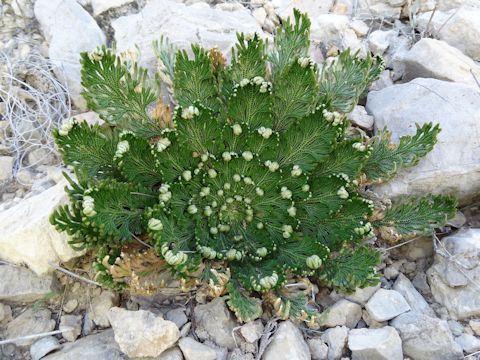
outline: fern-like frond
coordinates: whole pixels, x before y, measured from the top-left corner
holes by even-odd
[[[229,298],[227,304],[229,307],[235,314],[238,320],[245,323],[252,321],[258,318],[262,315],[263,311],[262,306],[262,302],[259,298],[250,297],[243,291],[240,289],[240,285],[233,281],[228,283],[227,288],[229,294]]]
[[[253,36],[242,34],[237,34],[237,42],[234,48],[232,48],[232,55],[231,64],[227,72],[227,78],[233,83],[240,83],[241,80],[246,79],[252,79],[258,76],[259,77],[266,78],[265,50],[265,46],[264,42],[256,32]]]
[[[173,46],[168,39],[162,35],[159,40],[153,42],[153,47],[154,51],[158,59],[159,67],[161,74],[161,78],[168,86],[172,86],[173,82],[175,66],[175,61],[176,59],[175,54],[175,50]]]
[[[438,124],[427,123],[422,126],[417,125],[417,130],[415,135],[411,136],[402,136],[398,145],[390,144],[390,133],[386,131],[374,138],[371,148],[371,154],[363,169],[367,177],[370,182],[382,182],[388,180],[394,176],[400,169],[414,166],[418,163],[420,159],[431,151],[436,143],[440,128]]]

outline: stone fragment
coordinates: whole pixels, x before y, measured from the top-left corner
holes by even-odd
[[[82,315],[62,315],[60,321],[59,330],[63,331],[62,334],[63,338],[68,341],[75,341],[81,333],[82,323]]]
[[[345,299],[342,299],[337,302],[326,310],[323,314],[324,317],[322,318],[321,325],[325,327],[346,326],[349,328],[354,328],[362,316],[362,307],[358,304]]]
[[[176,324],[179,329],[185,324],[188,322],[188,319],[183,308],[177,308],[175,309],[169,310],[165,315],[165,319],[171,321]]]
[[[463,333],[455,339],[455,340],[459,346],[463,349],[464,352],[468,354],[480,351],[480,339],[472,335]]]
[[[379,322],[390,320],[399,315],[410,310],[410,307],[405,299],[399,292],[392,290],[379,289],[370,299],[366,304],[365,307],[372,319]]]
[[[135,0],[91,0],[91,5],[93,9],[93,15],[96,17],[101,14],[111,9],[117,8],[122,6],[133,2]]]
[[[419,292],[415,288],[407,277],[400,273],[394,284],[393,289],[400,293],[405,299],[410,307],[412,311],[418,312],[435,318],[435,314],[430,306]]]
[[[245,324],[240,328],[240,332],[243,337],[247,342],[251,343],[255,343],[262,336],[264,331],[264,327],[261,321],[259,320],[255,320],[257,321],[252,321]]]
[[[12,170],[14,162],[14,158],[10,156],[0,156],[0,181],[4,181],[9,180],[12,178]]]
[[[19,303],[27,303],[36,301],[44,298],[52,293],[58,291],[52,274],[43,276],[38,276],[30,270],[20,266],[4,265],[0,265],[0,300]]]
[[[89,317],[97,326],[105,328],[110,326],[109,315],[109,310],[113,307],[117,306],[119,302],[119,298],[118,294],[108,290],[104,290],[100,295],[92,299],[91,303],[91,307],[89,308],[87,313]]]
[[[179,339],[179,346],[186,360],[195,360],[200,359],[209,360],[213,360],[217,359],[217,355],[215,351],[211,348],[189,337]]]
[[[312,360],[327,360],[328,352],[328,346],[319,338],[311,338],[313,339],[308,339],[307,341],[310,351],[312,358]]]
[[[328,329],[321,335],[321,340],[325,342],[328,346],[328,351],[327,360],[337,360],[341,359],[346,349],[349,330],[346,326],[338,326],[337,327]]]
[[[311,358],[309,348],[300,331],[294,324],[289,321],[283,321],[278,327],[270,343],[264,353],[262,360],[289,360],[293,359],[300,360],[310,360]]]
[[[480,320],[476,319],[473,319],[469,321],[469,325],[473,331],[477,336],[480,336]]]
[[[393,327],[387,326],[379,329],[354,329],[349,332],[348,341],[348,346],[352,353],[352,360],[403,360],[402,342],[398,333]]]
[[[30,349],[30,354],[33,360],[39,360],[43,358],[48,354],[52,352],[61,348],[61,346],[57,338],[53,336],[48,336],[40,339],[33,343]]]
[[[365,129],[370,130],[372,129],[374,124],[374,120],[373,116],[369,115],[368,114],[363,106],[357,105],[356,105],[353,110],[353,111],[347,114],[347,118],[355,125],[359,126]]]
[[[31,308],[29,308],[6,325],[5,338],[10,339],[17,338],[29,335],[42,333],[52,331],[55,327],[55,320],[51,319],[51,314],[50,310],[46,309],[35,310]],[[29,346],[37,339],[26,339],[15,342],[16,346]]]
[[[63,306],[63,311],[66,313],[71,313],[77,308],[78,304],[78,300],[76,299],[69,299]]]

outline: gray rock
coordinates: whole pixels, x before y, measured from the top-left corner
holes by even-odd
[[[368,38],[369,48],[372,53],[376,55],[383,55],[390,45],[394,40],[397,36],[397,31],[393,30],[384,31],[382,30],[377,30],[372,32]]]
[[[311,30],[311,40],[314,45],[320,45],[328,49],[335,47],[339,49],[351,48],[354,50],[361,50],[365,52],[361,42],[358,38],[354,30],[349,27],[349,19],[346,15],[327,14],[323,14],[311,19],[312,23]]]
[[[468,279],[480,280],[480,229],[463,229],[452,235],[445,237],[439,247],[439,252],[435,257],[435,261],[431,268],[427,271],[428,280],[435,300],[447,308],[450,316],[457,320],[466,319],[471,317],[480,316],[480,303],[478,293],[478,287]],[[444,255],[450,256],[461,265],[459,265],[442,255],[442,251]],[[462,271],[458,270],[460,266]]]
[[[53,275],[48,275],[40,277],[28,269],[18,266],[4,265],[0,265],[0,300],[23,303],[33,302],[44,298],[48,295],[57,291],[57,287],[54,281]]]
[[[76,299],[69,299],[63,306],[63,311],[66,313],[71,313],[77,308],[78,304],[78,300]]]
[[[85,108],[86,104],[81,94],[79,53],[83,51],[92,51],[98,46],[105,44],[106,40],[105,36],[93,18],[74,0],[36,0],[34,10],[35,16],[40,24],[41,29],[46,39],[49,43],[48,53],[50,58],[57,66],[53,69],[58,78],[66,82],[75,105],[80,108]]]
[[[480,351],[480,339],[472,335],[468,334],[462,334],[456,338],[455,339],[458,345],[462,348],[465,353],[469,354],[475,352]]]
[[[55,327],[55,320],[51,319],[51,311],[46,309],[34,310],[29,308],[9,323],[7,325],[5,332],[5,338],[11,339],[28,335],[37,334],[52,331]],[[15,342],[16,346],[29,346],[37,339],[29,339]]]
[[[327,360],[328,352],[328,345],[325,344],[321,339],[317,338],[311,338],[313,339],[308,339],[307,341],[310,351],[312,358],[312,360]]]
[[[321,326],[325,327],[346,326],[349,328],[354,328],[362,316],[362,307],[358,304],[345,299],[342,299],[337,302],[326,310],[322,315]]]
[[[449,45],[443,41],[427,38],[423,38],[413,46],[403,59],[405,67],[405,80],[411,80],[418,77],[429,78],[463,83],[477,87],[474,75],[480,80],[480,66],[476,64],[473,60],[466,56],[459,50]]]
[[[422,195],[428,193],[456,195],[460,200],[469,201],[480,192],[480,162],[474,161],[474,155],[480,144],[480,138],[471,135],[480,132],[480,91],[467,85],[432,79],[419,78],[405,84],[394,85],[378,91],[369,92],[366,107],[367,111],[375,117],[375,127],[377,131],[386,127],[392,132],[392,140],[396,143],[401,135],[412,135],[416,132],[415,123],[422,124],[429,121],[440,124],[441,130],[435,148],[414,167],[400,172],[393,181],[375,187],[375,191],[382,195],[387,193],[390,198],[397,198],[405,194],[414,195]]]
[[[430,317],[421,313],[409,312],[399,316],[390,322],[391,326],[395,327],[399,333],[403,343],[403,349],[404,355],[416,360],[450,360],[463,359],[463,353],[460,347],[454,340],[446,321]]]
[[[278,327],[273,337],[271,342],[266,349],[262,358],[264,360],[289,360],[293,359],[302,360],[310,360],[311,358],[309,348],[300,331],[294,324],[289,321],[283,321]]]
[[[62,315],[60,321],[59,330],[65,330],[62,334],[63,338],[69,341],[75,341],[81,333],[82,323],[82,315],[75,316],[77,315]]]
[[[206,340],[208,339],[223,347],[227,347],[228,349],[232,349],[236,347],[235,341],[232,334],[234,329],[237,325],[237,323],[225,304],[225,299],[221,298],[217,298],[207,304],[196,306],[194,310],[194,316],[197,327],[196,332],[198,336],[201,340]]]
[[[359,126],[365,129],[370,130],[373,128],[374,120],[373,116],[369,115],[368,114],[363,106],[357,105],[356,105],[353,110],[353,111],[347,114],[347,118],[355,125]]]
[[[349,330],[346,326],[339,326],[334,328],[328,329],[321,335],[321,340],[325,342],[328,346],[328,351],[327,360],[336,360],[341,359],[346,349]]]
[[[91,307],[89,307],[87,312],[88,316],[97,326],[105,328],[110,326],[109,315],[108,313],[111,308],[118,305],[119,301],[119,295],[111,291],[105,290],[99,295],[92,299],[91,303]]]
[[[455,320],[447,320],[447,323],[451,331],[454,336],[460,336],[465,330],[465,329],[461,323]]]
[[[12,320],[12,310],[10,306],[2,303],[0,303],[0,325],[6,324],[8,322]]]
[[[353,293],[345,295],[345,298],[350,301],[354,302],[363,306],[373,295],[380,287],[380,284],[376,284],[378,285],[362,288],[357,288]]]
[[[357,0],[356,3],[355,13],[356,17],[361,18],[370,19],[373,17],[382,18],[398,19],[401,13],[402,7],[405,2],[404,0]]]
[[[96,17],[101,14],[111,9],[117,8],[130,3],[134,1],[135,0],[91,0],[91,5],[93,9],[93,15]]]
[[[469,325],[473,331],[477,336],[480,336],[480,320],[474,319],[473,319],[469,321]]]
[[[403,360],[402,342],[398,333],[393,327],[388,326],[377,329],[354,329],[349,332],[348,341],[349,348],[352,352],[352,360]]]
[[[184,309],[180,308],[176,308],[178,309],[173,309],[168,311],[165,315],[165,319],[171,321],[176,324],[179,329],[185,324],[189,321],[185,313]]]
[[[259,320],[255,320],[257,321],[252,321],[245,324],[240,328],[240,332],[243,337],[247,342],[251,343],[255,343],[262,336],[264,331],[264,327],[261,321]]]
[[[296,8],[303,12],[305,12],[309,15],[312,20],[323,14],[328,14],[334,3],[334,0],[326,0],[322,1],[310,0],[295,1],[293,2],[290,0],[272,0],[272,4],[276,9],[277,13],[281,18],[285,19],[288,17],[293,15],[293,9]]]
[[[399,292],[392,290],[379,289],[370,299],[367,303],[365,307],[372,319],[379,322],[390,320],[399,315],[410,310],[410,307],[405,299]]]
[[[400,273],[394,284],[393,289],[399,292],[405,299],[410,307],[412,311],[418,312],[432,317],[436,317],[434,311],[422,296],[415,288],[407,277]]]
[[[199,342],[198,342],[191,338],[187,337],[179,339],[179,346],[186,360],[195,360],[200,359],[211,360],[215,360],[217,357],[215,350]]]
[[[34,343],[32,345],[30,349],[30,353],[33,360],[39,360],[48,354],[52,352],[61,348],[58,339],[52,336],[47,336],[38,340]]]
[[[455,47],[476,61],[480,61],[480,8],[466,7],[462,7],[446,11],[436,11],[432,18],[432,12],[427,12],[418,16],[417,21],[420,30],[425,30],[428,26],[430,31],[440,39]]]
[[[387,323],[385,322],[379,322],[373,319],[367,310],[363,310],[362,315],[362,319],[368,327],[373,329],[377,328],[381,328],[385,326],[386,326]]]
[[[12,178],[12,171],[14,160],[14,158],[10,156],[0,156],[0,181],[4,181],[9,180]]]
[[[145,310],[131,311],[122,308],[114,307],[108,311],[108,316],[115,335],[115,340],[119,345],[121,350],[130,357],[155,357],[174,345],[179,338],[180,334],[178,327],[172,322]]]
[[[108,330],[82,338],[74,342],[65,343],[61,350],[45,357],[41,360],[75,360],[84,359],[107,360],[125,360],[125,356],[123,355],[114,339],[114,335],[112,330]]]

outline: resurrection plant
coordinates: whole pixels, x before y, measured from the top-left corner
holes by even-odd
[[[207,296],[228,295],[228,304],[241,321],[256,319],[266,309],[281,317],[303,320],[313,327],[319,326],[319,315],[308,299],[314,283],[346,292],[378,283],[375,267],[379,261],[379,252],[366,241],[379,234],[396,239],[430,232],[451,217],[456,204],[452,198],[431,195],[420,199],[407,198],[391,207],[369,198],[368,185],[391,179],[400,169],[414,165],[433,148],[440,128],[431,124],[419,126],[415,135],[402,137],[398,144],[390,144],[388,131],[371,138],[351,128],[346,115],[383,69],[382,59],[371,56],[361,58],[347,50],[331,62],[319,66],[308,57],[310,20],[295,10],[294,17],[278,28],[273,44],[268,45],[256,34],[239,34],[229,64],[218,49],[206,50],[194,44],[190,51],[176,50],[163,38],[154,44],[159,61],[159,74],[153,79],[131,59],[104,48],[82,55],[82,82],[88,106],[106,122],[102,125],[91,125],[71,119],[55,132],[55,138],[65,163],[73,168],[76,179],[68,178],[70,203],[57,209],[50,219],[58,230],[68,232],[73,247],[90,249],[99,256],[95,266],[101,282],[116,289],[139,288],[148,273],[170,270],[185,286],[205,286]],[[168,88],[173,106],[162,100],[160,82]],[[127,282],[128,272],[138,272]]]

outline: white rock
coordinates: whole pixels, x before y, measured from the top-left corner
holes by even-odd
[[[386,87],[390,86],[394,84],[392,78],[392,72],[388,69],[381,72],[378,79],[372,83],[371,88],[370,86],[370,91],[377,91],[381,90]]]
[[[87,310],[89,317],[97,326],[106,328],[110,326],[109,315],[109,310],[113,307],[117,306],[119,302],[119,298],[118,294],[108,290],[104,290],[100,295],[93,298],[91,302],[91,306]]]
[[[53,336],[48,336],[38,340],[34,343],[32,345],[30,349],[30,353],[32,357],[32,360],[39,360],[51,352],[57,350],[61,348],[58,339]]]
[[[387,326],[387,327],[376,329],[354,329],[349,332],[348,341],[348,346],[352,353],[352,360],[403,360],[402,342],[398,333],[393,327]]]
[[[311,338],[313,339],[308,339],[307,341],[310,351],[312,358],[312,360],[327,360],[328,352],[328,345],[327,345],[319,338]]]
[[[294,324],[289,321],[283,321],[278,327],[270,343],[264,353],[262,360],[289,360],[293,359],[300,360],[310,360],[311,358],[309,348],[300,331]]]
[[[68,341],[75,341],[81,333],[82,321],[82,315],[62,315],[60,321],[59,330],[64,330],[62,334],[63,338]]]
[[[179,340],[179,346],[186,360],[195,360],[199,359],[212,360],[218,359],[215,350],[201,343],[196,341],[193,339],[188,337],[184,337]]]
[[[355,20],[350,21],[349,25],[352,30],[354,30],[357,36],[363,37],[364,36],[368,33],[369,29],[369,27],[364,21],[357,19],[353,19]]]
[[[386,18],[397,19],[400,17],[401,12],[403,4],[407,1],[404,0],[359,0],[355,9],[355,16],[359,18],[371,19],[372,17],[380,19]]]
[[[327,360],[337,360],[341,359],[346,349],[349,330],[346,326],[341,326],[329,329],[327,329],[321,336],[321,340],[325,342],[328,346],[328,351]]]
[[[14,162],[14,158],[10,156],[0,156],[0,181],[4,181],[9,180],[12,178],[12,170]]]
[[[328,49],[334,46],[340,49],[344,49],[349,47],[353,50],[361,49],[362,45],[361,41],[357,37],[355,31],[350,28],[349,23],[349,19],[346,15],[329,14],[324,15],[319,15],[311,19],[312,20],[311,31],[311,39],[314,44],[322,44]]]
[[[371,33],[368,38],[369,48],[373,54],[379,55],[383,55],[390,45],[394,40],[397,36],[397,31],[393,30],[384,31],[382,30],[376,30]]]
[[[255,320],[257,321],[252,321],[245,324],[240,328],[240,332],[247,342],[251,343],[255,343],[262,336],[264,331],[264,327],[261,321],[259,320]]]
[[[435,260],[433,265],[427,272],[428,279],[434,299],[447,308],[451,317],[459,320],[477,316],[480,316],[480,305],[477,286],[469,280],[480,281],[480,229],[463,229],[454,234],[444,238],[440,247],[440,253],[435,256]],[[443,246],[454,259],[463,265],[457,265],[454,261],[447,260],[441,253]],[[459,266],[461,266],[462,272],[459,271]]]
[[[356,303],[350,301],[345,299],[342,299],[337,302],[324,311],[322,318],[321,325],[325,327],[346,326],[349,328],[354,328],[362,316],[362,307]]]
[[[34,9],[35,15],[40,24],[41,29],[49,45],[48,53],[50,58],[56,66],[54,70],[57,77],[67,83],[70,94],[76,106],[82,108],[86,108],[86,102],[81,96],[82,88],[80,82],[80,71],[79,54],[83,51],[93,51],[97,46],[105,44],[106,40],[105,36],[93,18],[74,0],[36,0]]]
[[[115,307],[110,309],[108,314],[115,336],[115,340],[119,345],[121,350],[130,357],[154,357],[158,356],[167,349],[173,346],[180,337],[179,331],[175,323],[164,319],[148,311],[141,310],[135,311],[131,311],[121,308]]]
[[[377,130],[387,127],[392,133],[392,141],[398,142],[399,136],[412,135],[416,132],[415,123],[424,123],[430,121],[440,124],[442,129],[434,149],[413,168],[400,171],[394,180],[375,188],[379,194],[388,194],[390,198],[407,195],[422,195],[429,193],[454,195],[463,200],[467,201],[480,191],[480,164],[475,154],[480,145],[480,138],[472,135],[480,132],[480,92],[471,86],[432,79],[416,79],[408,83],[391,86],[379,91],[373,91],[368,94],[366,110],[375,117],[375,126]]]
[[[232,335],[233,329],[238,325],[233,316],[228,309],[223,298],[217,298],[212,301],[204,305],[199,305],[194,308],[194,316],[197,327],[196,332],[200,340],[211,340],[220,346],[232,349],[236,347],[235,341]]]
[[[373,319],[367,310],[363,310],[362,313],[362,319],[368,327],[373,329],[380,328],[386,326],[386,322],[380,322]]]
[[[436,5],[438,10],[443,10],[441,11],[455,9],[462,7],[469,7],[480,8],[480,2],[477,0],[436,0]]]
[[[473,60],[466,56],[459,50],[449,45],[444,41],[427,38],[423,38],[412,47],[403,60],[405,65],[405,80],[411,80],[418,77],[429,78],[436,78],[436,79],[463,83],[474,86],[478,86],[474,78],[480,79],[480,66],[476,64]]]
[[[212,8],[208,4],[201,2],[189,6],[170,0],[148,0],[141,13],[120,17],[112,22],[112,26],[115,31],[115,40],[118,51],[135,50],[135,44],[139,47],[141,54],[140,64],[154,69],[157,61],[153,51],[152,41],[158,40],[160,34],[165,35],[176,48],[189,49],[192,43],[198,43],[207,48],[217,47],[223,52],[228,54],[236,40],[236,32],[257,33],[262,34],[262,30],[248,10],[244,9],[240,11],[230,12]]]
[[[133,2],[135,0],[91,0],[91,5],[93,9],[93,14],[95,17],[99,15],[108,10],[116,8]]]
[[[365,129],[370,130],[372,129],[374,124],[374,120],[373,116],[369,115],[366,111],[364,107],[359,105],[356,105],[353,110],[353,111],[347,114],[347,118],[355,125],[359,126]]]
[[[0,265],[0,300],[11,302],[25,303],[32,302],[45,298],[49,294],[54,293],[58,290],[55,285],[54,279],[52,274],[40,277],[28,269],[18,266]]]
[[[232,2],[234,3],[220,3],[215,5],[215,8],[218,9],[225,11],[232,12],[240,11],[245,10],[245,7],[240,3]]]
[[[84,253],[75,251],[67,244],[68,236],[64,233],[59,232],[49,223],[49,218],[54,209],[68,200],[64,190],[66,182],[62,182],[35,196],[31,197],[0,213],[0,258],[16,264],[25,264],[39,275],[50,273],[54,270],[48,262],[56,263],[65,262]]]
[[[473,319],[469,321],[469,325],[473,331],[477,336],[480,336],[480,320],[474,319]]]
[[[405,299],[409,305],[412,311],[422,313],[431,317],[435,317],[435,313],[433,310],[423,297],[415,288],[407,277],[400,273],[394,284],[393,289],[399,292]]]
[[[13,317],[12,316],[12,310],[10,306],[2,303],[0,303],[0,326],[5,324],[11,321]]]
[[[171,321],[175,323],[179,329],[186,323],[188,322],[188,318],[186,316],[184,309],[180,308],[176,308],[176,309],[169,310],[165,315],[165,319]]]
[[[365,307],[371,317],[376,321],[380,322],[389,320],[401,314],[410,310],[410,307],[403,296],[398,292],[394,290],[379,289],[370,299],[366,304]]]
[[[12,321],[6,325],[5,338],[10,339],[21,337],[34,334],[52,331],[55,327],[55,320],[51,319],[51,312],[47,309],[35,309],[29,308]],[[30,346],[36,339],[25,339],[14,342],[18,346]]]
[[[440,11],[436,11],[431,21],[430,20],[432,12],[427,12],[420,15],[417,19],[418,25],[421,30],[425,30],[429,26],[429,31],[436,35],[439,39],[444,41],[460,50],[465,54],[469,56],[474,60],[480,61],[480,8],[466,7],[463,7],[444,12]]]
[[[475,352],[480,351],[480,339],[472,335],[468,334],[462,334],[458,337],[454,339],[461,348],[462,348],[465,353],[469,354]]]
[[[262,7],[260,8],[254,9],[252,12],[253,17],[256,19],[260,26],[263,26],[266,20],[267,15],[266,10]]]
[[[177,347],[174,347],[167,350],[163,352],[160,356],[153,359],[151,360],[184,360],[184,357],[181,350]],[[134,360],[142,360],[142,358],[138,358]]]
[[[334,0],[324,0],[320,1],[314,0],[272,0],[272,3],[276,9],[279,16],[285,19],[288,17],[293,15],[293,9],[297,9],[308,14],[310,19],[314,19],[318,16],[324,14],[328,14],[334,3]]]
[[[409,312],[396,317],[390,324],[397,329],[402,340],[404,355],[416,360],[452,360],[463,359],[463,353],[460,347],[454,340],[446,321],[430,317],[421,313]]]
[[[73,312],[77,307],[78,305],[78,300],[76,299],[69,299],[63,306],[63,311],[68,314],[69,313]]]

